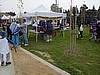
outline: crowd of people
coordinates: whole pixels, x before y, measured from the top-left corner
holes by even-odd
[[[7,65],[11,64],[10,59],[10,50],[8,42],[9,43],[13,44],[13,46],[14,50],[15,48],[15,52],[17,52],[16,48],[20,46],[20,42],[19,38],[20,32],[22,33],[23,41],[25,46],[26,46],[30,43],[28,43],[27,30],[27,24],[25,24],[26,20],[24,18],[21,25],[18,20],[12,20],[12,24],[10,20],[7,21],[7,23],[2,25],[2,31],[0,31],[0,56],[1,66],[5,65],[4,64],[4,56],[6,53],[6,65]],[[6,35],[7,33],[7,37]]]
[[[89,27],[90,26],[89,32],[90,34],[89,42],[90,41],[94,38],[95,43],[96,42],[100,42],[100,23],[99,22],[97,23],[90,23]],[[84,24],[82,23],[78,25],[78,34],[77,38],[79,38],[83,39]]]
[[[2,25],[2,31],[0,31],[0,56],[1,66],[5,65],[4,64],[4,60],[3,57],[4,59],[4,54],[6,54],[6,65],[7,65],[11,64],[10,59],[10,49],[8,43],[9,43],[13,44],[13,46],[16,52],[17,52],[16,49],[18,47],[22,44],[24,44],[24,46],[25,46],[29,45],[28,38],[28,34],[27,36],[28,30],[27,32],[28,27],[27,29],[26,19],[23,19],[21,24],[19,21],[20,20],[12,20],[12,22],[9,20],[8,19],[7,23]],[[39,24],[36,22],[33,23],[36,24],[37,27],[38,25],[40,29],[37,31],[43,31],[44,33],[45,35],[46,33],[46,42],[48,42],[52,41],[53,32],[54,30],[54,26],[52,25],[54,25],[52,20],[46,20],[48,21],[41,20],[39,23]],[[89,40],[90,42],[93,37],[96,42],[99,41],[100,43],[100,23],[91,23],[90,25],[90,29],[89,31],[91,35],[91,38],[90,36]],[[78,25],[78,36],[76,37],[83,39],[83,35],[84,27],[83,23],[82,23]],[[23,38],[23,43],[22,41],[21,43],[19,38],[21,34]],[[61,27],[61,24],[58,24],[61,30],[63,27]],[[7,33],[7,38],[6,36]],[[35,28],[36,31],[36,27]],[[33,26],[34,28],[34,25]]]
[[[12,23],[11,20],[8,20],[7,23],[2,25],[2,31],[8,32],[7,33],[7,37],[11,39],[16,47],[19,47],[20,46],[20,42],[19,37],[20,33],[22,33],[23,41],[24,45],[27,46],[28,44],[27,30],[27,24],[25,23],[26,21],[24,18],[22,22],[20,25],[19,20],[12,20]]]
[[[11,64],[10,59],[10,50],[8,42],[9,43],[13,44],[13,46],[15,50],[15,52],[17,52],[16,48],[20,46],[21,44],[25,44],[23,45],[25,46],[29,45],[27,33],[28,32],[27,29],[26,19],[23,19],[21,24],[20,25],[19,20],[12,20],[12,23],[9,19],[6,24],[5,22],[2,26],[2,31],[0,31],[0,56],[1,66],[5,65],[4,64],[4,56],[6,53],[6,65],[7,65]],[[40,25],[42,29],[47,35],[47,40],[46,38],[47,42],[48,42],[52,41],[53,27],[52,21],[50,20],[49,20],[46,25],[46,27],[43,26],[46,24],[43,22],[41,22],[41,25]],[[23,38],[23,42],[24,43],[20,42],[19,36],[20,37],[21,34]],[[7,37],[6,35],[7,33]],[[46,31],[45,29],[46,28]]]
[[[51,20],[41,20],[37,23],[38,22],[34,22],[32,26],[34,27],[31,29],[36,31],[36,27],[37,27],[37,31],[40,32],[42,31],[43,33],[42,32],[43,37],[41,37],[45,40],[47,41],[45,42],[51,42],[52,40],[53,34],[54,36],[55,25],[53,21]]]

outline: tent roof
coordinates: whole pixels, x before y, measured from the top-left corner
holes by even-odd
[[[37,12],[53,12],[47,9],[47,8],[42,5],[39,6],[30,12],[30,13]]]
[[[40,17],[47,17],[51,18],[58,17],[63,17],[63,14],[61,13],[53,12],[47,9],[42,5],[40,5],[40,6],[36,8],[30,12],[22,15],[25,17],[37,17],[35,16]]]
[[[1,18],[2,20],[9,19],[6,15],[3,15]]]

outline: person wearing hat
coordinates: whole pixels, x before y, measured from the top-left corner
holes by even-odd
[[[12,40],[11,40],[8,38],[6,38],[6,32],[5,31],[1,31],[0,34],[1,38],[0,36],[0,56],[1,66],[5,65],[4,64],[4,55],[6,55],[6,65],[7,65],[11,64],[10,59],[10,51],[9,44],[7,43],[9,43],[13,44]],[[15,47],[14,46],[14,48],[15,48]]]

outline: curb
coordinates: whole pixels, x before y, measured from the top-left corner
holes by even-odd
[[[12,71],[13,75],[15,75],[15,69],[13,60],[12,55],[12,53],[10,51],[11,57],[12,66],[13,72]]]
[[[69,73],[53,65],[44,60],[37,56],[24,49],[21,47],[18,48],[20,49],[25,52],[25,53],[29,55],[33,58],[39,61],[45,65],[51,68],[62,75],[71,75]]]

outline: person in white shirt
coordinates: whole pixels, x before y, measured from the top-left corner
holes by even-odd
[[[83,23],[82,22],[80,26],[79,24],[78,32],[79,30],[78,39],[80,36],[82,40],[83,36],[83,29],[84,31],[83,27]]]
[[[13,44],[12,40],[11,40],[8,38],[6,38],[6,32],[5,31],[1,31],[0,34],[0,56],[1,66],[5,65],[4,64],[4,55],[6,55],[6,65],[7,65],[11,64],[10,59],[10,50],[8,42],[11,42],[9,43]],[[15,48],[15,47],[14,46],[14,48]]]

